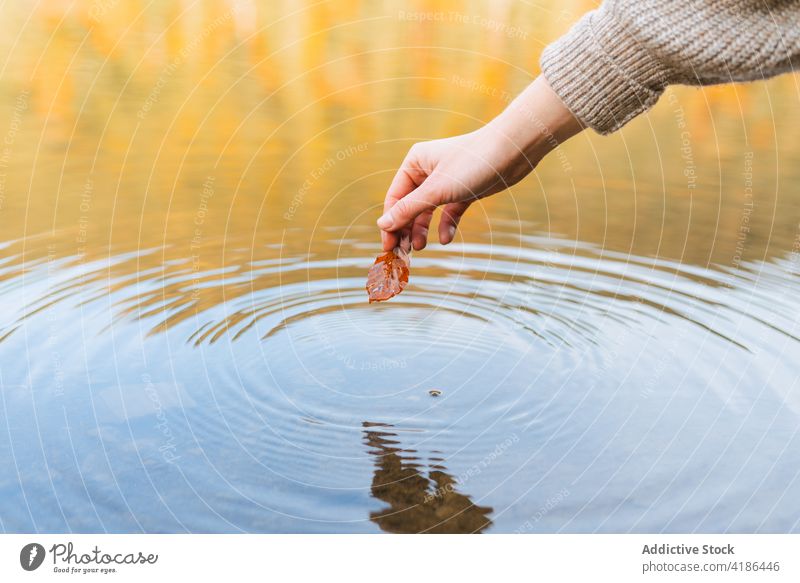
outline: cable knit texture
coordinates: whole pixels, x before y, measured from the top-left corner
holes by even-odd
[[[542,72],[550,84],[571,111],[586,125],[603,134],[611,133],[654,105],[668,84],[702,85],[762,79],[792,70],[800,64],[800,0],[607,0],[600,8],[587,14],[564,36],[546,48],[541,57]]]

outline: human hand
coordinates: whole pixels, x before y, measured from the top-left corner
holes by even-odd
[[[582,125],[563,104],[541,75],[500,115],[487,125],[473,132],[459,136],[415,144],[410,150],[393,180],[386,195],[383,216],[378,220],[384,250],[390,250],[397,246],[401,232],[410,230],[413,248],[418,251],[425,247],[434,209],[442,205],[443,209],[438,230],[440,244],[448,244],[453,240],[458,223],[470,204],[476,200],[504,190],[525,177],[548,152],[582,129]]]

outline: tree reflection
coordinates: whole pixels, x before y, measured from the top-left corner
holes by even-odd
[[[469,496],[457,491],[458,482],[440,465],[436,465],[425,475],[414,451],[400,448],[397,435],[388,424],[364,422],[365,441],[369,448],[369,453],[376,457],[376,467],[372,483],[371,492],[374,497],[388,504],[387,508],[370,513],[370,517],[383,531],[395,533],[480,533],[492,525],[489,515],[494,509],[475,505]]]

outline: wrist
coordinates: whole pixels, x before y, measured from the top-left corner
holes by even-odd
[[[540,76],[530,85],[499,115],[488,124],[487,128],[505,143],[502,147],[511,149],[519,156],[523,155],[533,164],[537,163],[547,154],[569,138],[581,131],[584,126],[567,108],[550,87],[544,77]]]

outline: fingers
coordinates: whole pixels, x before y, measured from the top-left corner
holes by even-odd
[[[393,249],[398,245],[399,241],[399,237],[397,233],[393,232],[381,231],[381,235],[382,245],[384,251],[389,251]]]
[[[411,152],[409,152],[401,167],[397,172],[392,181],[385,197],[383,212],[386,213],[401,199],[418,187],[425,179],[425,173],[419,169]],[[399,244],[399,235],[397,230],[381,230],[381,236],[383,248],[386,251],[391,250]]]
[[[446,245],[453,241],[458,224],[470,204],[469,202],[447,204],[444,208],[439,223],[439,240],[442,245]]]
[[[406,160],[396,174],[393,179],[387,192],[384,203],[384,213],[390,209],[401,199],[417,188],[424,180],[424,175],[418,177],[419,171],[413,169],[408,160]]]
[[[418,251],[424,249],[427,243],[428,233],[433,214],[432,210],[424,212],[417,217],[413,225],[412,232],[412,242],[414,250]]]
[[[416,218],[424,212],[431,211],[439,204],[440,194],[429,178],[409,194],[396,201],[392,207],[379,218],[377,224],[382,230],[393,232],[412,225]]]
[[[400,168],[396,174],[387,192],[384,203],[384,213],[391,209],[398,200],[405,196],[414,189],[416,185],[405,168]],[[383,248],[386,251],[391,250],[398,245],[399,237],[397,232],[381,230],[381,236]]]

